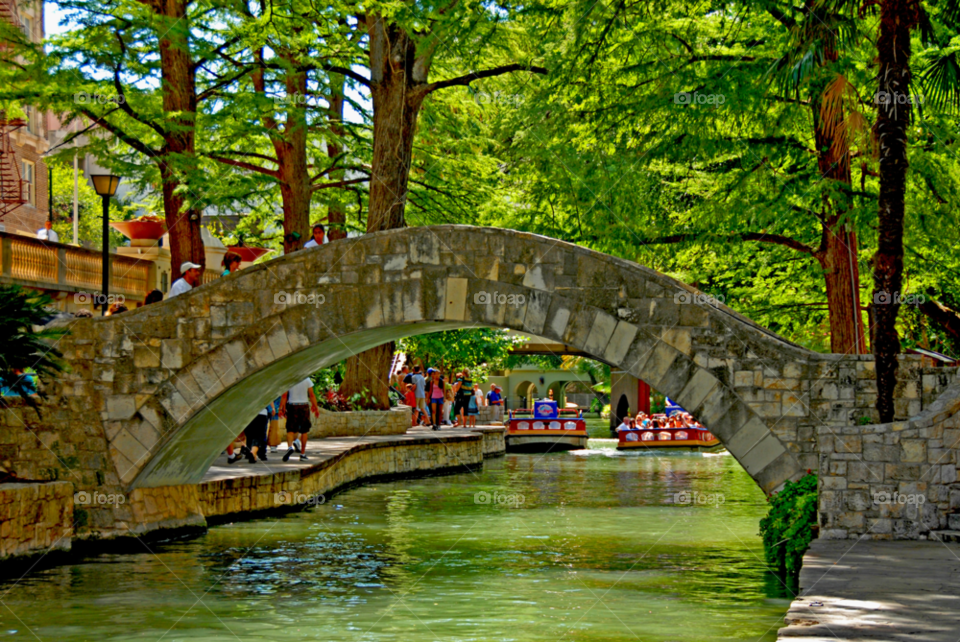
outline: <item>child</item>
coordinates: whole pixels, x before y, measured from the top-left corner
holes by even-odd
[[[414,384],[410,383],[406,385],[405,404],[412,408],[411,426],[414,427],[418,425],[419,413],[417,406]]]

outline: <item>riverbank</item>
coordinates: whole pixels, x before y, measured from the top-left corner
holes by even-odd
[[[243,461],[228,465],[225,454],[220,456],[208,471],[198,489],[203,514],[209,524],[261,517],[265,513],[301,510],[325,501],[334,494],[360,483],[408,477],[464,472],[480,467],[484,458],[503,454],[505,428],[497,426],[482,426],[470,429],[434,431],[422,428],[413,428],[403,435],[352,437],[333,437],[309,441],[307,449],[308,460],[302,462],[296,454],[287,462],[281,461],[286,446],[282,444],[277,453],[268,453],[268,461],[251,464]]]
[[[785,618],[787,626],[779,630],[778,641],[787,642],[801,638],[810,641],[897,642],[901,641],[956,642],[960,632],[960,548],[957,544],[923,541],[834,540],[817,539],[805,555],[800,575],[800,596],[794,600]]]
[[[83,493],[74,495],[73,484],[64,482],[31,485],[6,484],[0,493],[0,516],[5,516],[0,534],[3,567],[0,577],[19,575],[38,565],[44,567],[66,563],[87,555],[127,548],[139,549],[144,542],[177,539],[202,533],[208,525],[259,518],[269,514],[304,510],[347,488],[366,482],[467,472],[482,467],[483,458],[505,454],[504,427],[500,426],[481,426],[465,430],[449,429],[437,432],[418,428],[401,435],[371,435],[360,437],[333,437],[309,441],[307,462],[295,457],[283,463],[282,452],[269,457],[269,462],[227,464],[224,454],[209,469],[200,484],[190,488],[152,489],[143,498],[143,512],[153,524],[166,520],[172,526],[143,532],[132,529],[128,536],[75,538],[76,516],[85,514],[81,508],[99,500]],[[194,517],[187,525],[170,518],[186,511]],[[121,506],[129,499],[109,497]],[[43,494],[44,502],[37,501],[36,494]]]

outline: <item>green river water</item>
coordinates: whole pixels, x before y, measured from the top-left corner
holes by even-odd
[[[198,539],[144,548],[142,553],[102,554],[79,563],[35,572],[15,583],[0,584],[0,639],[56,641],[382,641],[704,641],[715,640],[774,641],[790,601],[779,579],[765,571],[757,524],[767,508],[763,495],[731,456],[617,454],[612,439],[591,439],[588,452],[510,456],[488,460],[477,473],[375,484],[349,490],[310,510],[281,517],[217,526]],[[690,504],[676,503],[678,492],[694,499]]]

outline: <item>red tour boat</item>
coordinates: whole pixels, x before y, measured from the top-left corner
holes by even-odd
[[[518,409],[510,411],[507,429],[507,447],[509,451],[526,451],[526,452],[581,449],[586,447],[587,437],[586,424],[579,409],[558,409],[556,401],[546,400],[534,401],[534,409]]]
[[[687,426],[676,428],[640,428],[625,430],[618,430],[617,450],[640,449],[684,449],[707,450],[719,450],[723,448],[719,440],[707,429],[701,426]]]

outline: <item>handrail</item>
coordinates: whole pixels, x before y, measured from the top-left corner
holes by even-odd
[[[0,232],[0,279],[51,290],[82,291],[98,292],[102,284],[102,255],[99,251],[57,243],[49,242],[21,235]],[[142,299],[148,290],[149,261],[110,254],[110,287],[111,293],[121,293]]]

